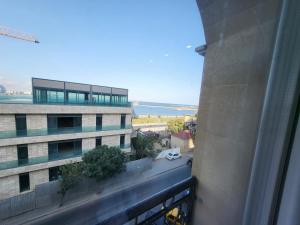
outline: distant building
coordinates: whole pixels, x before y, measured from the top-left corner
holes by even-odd
[[[181,152],[186,152],[194,149],[194,145],[193,141],[192,134],[189,130],[185,130],[173,135],[172,133],[171,138],[171,146],[172,148],[176,148],[179,147]]]
[[[168,127],[167,123],[147,123],[143,124],[133,124],[132,127],[133,125],[133,130],[135,131],[139,130],[143,132],[152,131],[150,132],[162,133],[160,132],[165,133],[167,131]]]
[[[131,105],[128,101],[128,90],[126,89],[59,81],[33,78],[32,82],[33,92],[33,103],[15,103],[7,104],[0,101],[0,200],[6,198],[17,195],[23,192],[34,190],[36,185],[57,179],[60,166],[82,160],[82,154],[100,145],[119,146],[126,154],[131,152],[130,144],[131,128]]]
[[[0,83],[0,94],[2,94],[6,93],[6,88],[2,85]]]

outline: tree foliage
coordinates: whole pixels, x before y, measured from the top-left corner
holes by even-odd
[[[60,167],[60,189],[59,194],[61,194],[61,201],[60,205],[64,204],[63,203],[63,200],[68,190],[69,190],[76,185],[79,181],[82,174],[82,163],[73,163],[71,164],[67,164]]]
[[[168,124],[168,130],[173,134],[175,134],[183,130],[184,128],[184,120],[182,119],[176,119],[168,121],[167,126]]]
[[[99,181],[108,177],[110,177],[120,172],[124,169],[125,165],[125,156],[123,152],[117,147],[109,147],[105,145],[96,148],[84,154],[83,159],[83,172],[85,176],[89,177],[94,178],[98,181]]]
[[[154,149],[154,144],[157,140],[157,138],[155,137],[151,137],[138,135],[137,137],[133,138],[132,137],[132,142],[133,146],[136,151],[136,159],[140,159],[146,157],[155,157],[156,153]]]

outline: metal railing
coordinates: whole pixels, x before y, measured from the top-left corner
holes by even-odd
[[[192,217],[194,202],[196,198],[195,190],[196,182],[196,177],[190,177],[166,189],[161,191],[150,197],[126,209],[103,221],[99,222],[99,225],[124,225],[122,224],[131,225],[153,224],[157,225],[159,224],[174,225],[190,225]]]
[[[0,131],[0,139],[10,138],[23,137],[42,136],[58,134],[79,133],[88,132],[105,131],[116,130],[127,129],[131,129],[131,125],[122,126],[118,125],[112,125],[110,126],[104,126],[100,127],[94,126],[80,127],[60,128],[54,128],[32,129],[22,130],[4,131]]]
[[[86,150],[77,150],[61,152],[53,153],[43,156],[29,158],[27,159],[22,159],[9,161],[3,162],[0,163],[0,170],[3,170],[15,168],[19,167],[32,165],[54,161],[72,158],[76,157],[80,157],[86,152],[90,150],[90,149]],[[116,146],[121,148],[119,149],[124,149],[132,147],[129,145],[131,144],[124,144],[124,145]]]

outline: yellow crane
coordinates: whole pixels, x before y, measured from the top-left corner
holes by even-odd
[[[23,40],[36,43],[40,43],[39,42],[33,35],[29,35],[24,33],[13,30],[9,28],[0,26],[0,35]]]

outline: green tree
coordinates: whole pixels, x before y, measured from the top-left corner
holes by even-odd
[[[89,177],[94,178],[98,181],[102,180],[108,177],[110,177],[116,174],[121,172],[125,167],[125,156],[123,152],[117,147],[109,147],[105,145],[96,148],[84,154],[83,159],[83,172],[85,176]]]
[[[61,205],[62,207],[64,198],[67,192],[68,191],[78,183],[82,174],[81,172],[82,170],[82,163],[72,163],[70,164],[64,165],[60,167],[60,189],[59,193],[61,196],[61,198],[60,207]]]
[[[184,120],[182,119],[176,119],[168,121],[167,126],[168,124],[168,130],[173,134],[175,134],[183,130],[184,128]]]
[[[137,137],[133,138],[132,139],[132,143],[134,148],[136,152],[136,159],[140,159],[146,157],[155,157],[156,153],[154,149],[154,144],[157,140],[157,138],[153,137],[144,136],[138,135]]]

